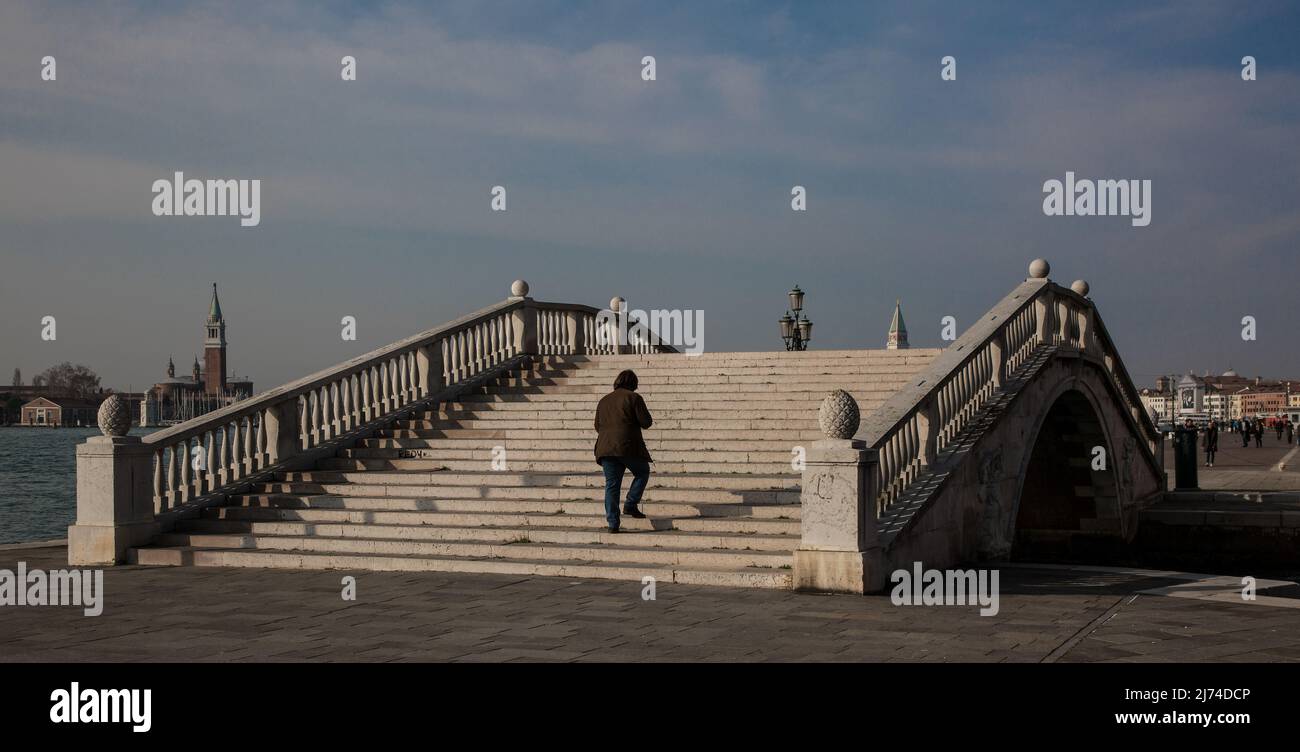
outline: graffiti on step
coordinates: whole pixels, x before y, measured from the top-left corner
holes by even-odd
[[[397,457],[401,459],[428,459],[432,458],[432,452],[428,449],[399,449]]]

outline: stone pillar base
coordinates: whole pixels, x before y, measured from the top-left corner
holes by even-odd
[[[70,566],[110,566],[124,561],[127,549],[150,542],[160,533],[160,525],[156,522],[140,522],[115,525],[73,525],[68,527],[68,562]]]
[[[144,444],[139,436],[96,436],[77,446],[77,522],[69,528],[69,564],[107,566],[122,561],[128,547],[146,543],[160,531],[154,517],[153,498],[153,447]]]
[[[798,549],[794,551],[794,588],[799,591],[811,591],[861,594],[882,591],[885,586],[883,567],[878,551],[831,551]]]

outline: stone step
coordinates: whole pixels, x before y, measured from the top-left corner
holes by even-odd
[[[378,432],[378,439],[444,439],[449,440],[476,439],[549,441],[554,440],[583,440],[594,444],[597,434],[590,425],[583,428],[567,428],[559,427],[524,429],[501,425],[488,428],[422,428],[414,429],[398,428],[384,429]],[[729,442],[743,440],[776,441],[787,443],[814,441],[824,437],[820,429],[783,430],[691,428],[685,428],[672,431],[671,440],[700,443],[705,442]],[[652,435],[646,437],[647,443],[658,440]]]
[[[394,470],[399,471],[426,471],[433,470],[466,471],[492,470],[494,460],[490,457],[467,459],[443,458],[440,453],[438,459],[413,458],[403,459],[373,458],[326,458],[317,462],[319,469],[357,472]],[[798,475],[788,460],[760,462],[747,460],[727,461],[709,461],[701,459],[674,460],[653,454],[655,458],[654,471],[664,473],[688,473],[692,472],[739,475],[761,474],[766,475],[785,473]],[[593,453],[589,450],[585,452],[571,451],[568,458],[560,460],[529,459],[517,457],[508,451],[504,472],[553,472],[580,473],[595,466]]]
[[[600,505],[587,502],[578,503],[595,510],[593,514],[569,513],[552,501],[552,513],[492,511],[482,512],[430,511],[397,511],[354,509],[295,508],[243,506],[213,507],[202,510],[202,520],[242,525],[265,522],[398,525],[407,526],[522,528],[542,527],[550,529],[573,528],[597,530],[604,529],[606,522]],[[621,523],[623,531],[680,531],[726,535],[800,536],[800,523],[798,519],[750,517],[718,517],[698,516],[699,509],[689,506],[690,516],[665,516],[667,510],[683,505],[655,505],[652,516],[642,519],[624,516]],[[186,520],[178,523],[178,528],[188,530],[200,520]],[[260,529],[241,529],[237,531],[256,532]],[[799,509],[792,507],[789,511],[798,513]]]
[[[846,381],[853,384],[906,383],[915,377],[915,369],[884,366],[867,368],[816,368],[806,371],[802,368],[757,368],[753,369],[717,368],[667,368],[662,371],[637,372],[637,382],[642,389],[678,384],[796,384],[816,383],[812,379]],[[618,372],[599,373],[577,368],[572,371],[532,371],[511,377],[499,384],[531,385],[574,384],[597,384],[612,388]]]
[[[543,472],[523,473],[507,471],[345,471],[315,470],[282,472],[277,474],[279,483],[314,485],[340,485],[346,487],[350,484],[396,488],[399,493],[406,493],[405,489],[431,489],[463,487],[564,488],[599,489],[603,492],[604,478],[593,457],[590,464],[591,472]],[[798,490],[800,479],[778,474],[755,474],[740,478],[730,474],[718,476],[708,473],[651,473],[650,489],[723,489]]]
[[[512,559],[574,561],[595,563],[673,565],[701,567],[759,567],[776,568],[793,565],[793,554],[729,549],[702,550],[606,543],[535,543],[525,536],[513,542],[422,540],[334,537],[317,534],[305,536],[273,536],[238,534],[203,534],[169,533],[159,536],[156,546],[165,547],[266,550],[394,556],[445,557],[480,559]],[[605,533],[611,539],[619,536]]]
[[[138,548],[129,550],[129,560],[132,564],[171,566],[185,565],[200,566],[388,571],[427,571],[493,573],[532,576],[559,576],[579,578],[630,580],[639,583],[643,577],[650,576],[660,583],[789,589],[792,585],[791,571],[787,569],[749,568],[701,568],[677,566],[596,563],[517,559],[470,559],[451,557],[383,556],[333,553],[329,554],[259,550],[176,547],[172,548]]]
[[[255,485],[248,493],[255,495],[382,497],[421,499],[537,499],[570,500],[576,497],[602,498],[603,487],[556,487],[513,485],[487,485],[405,486],[386,484],[345,483],[333,484],[307,483],[267,483]],[[757,505],[775,504],[780,505],[797,503],[799,490],[777,490],[709,488],[678,488],[658,486],[651,483],[642,497],[647,502],[734,503]],[[719,485],[734,478],[724,475],[711,485]],[[734,480],[745,480],[745,476],[736,476]]]
[[[620,368],[634,368],[637,362],[653,363],[689,362],[700,363],[719,362],[733,364],[751,363],[757,361],[783,363],[803,363],[840,362],[872,360],[898,360],[906,362],[913,361],[928,363],[943,350],[932,348],[912,348],[904,350],[879,349],[783,351],[766,351],[732,352],[709,351],[697,355],[665,353],[645,354],[546,356],[552,359],[540,361],[547,363],[580,364],[587,366],[616,366]]]
[[[830,379],[823,383],[782,384],[758,381],[749,383],[711,384],[676,383],[659,386],[653,389],[639,388],[639,392],[648,395],[704,394],[716,396],[739,393],[752,393],[819,394],[823,397],[834,389],[843,389],[855,395],[876,392],[887,396],[893,393],[889,386],[868,381],[841,379]],[[611,388],[610,384],[527,385],[490,385],[467,391],[466,394],[518,394],[527,395],[547,393],[554,394],[607,394]]]
[[[742,407],[727,409],[715,409],[677,406],[673,403],[662,404],[646,401],[656,424],[663,422],[691,422],[698,423],[720,420],[816,420],[817,408],[792,409],[783,405]],[[590,424],[594,418],[596,401],[579,408],[566,408],[549,405],[500,409],[478,406],[469,409],[459,408],[444,408],[422,411],[415,420],[423,422],[439,421],[490,420],[516,421],[557,420],[585,420]]]
[[[496,458],[494,448],[500,446],[506,447],[506,461],[584,461],[582,472],[591,471],[594,458],[592,442],[582,441],[567,442],[573,446],[555,448],[556,444],[551,442],[536,442],[538,447],[526,447],[521,443],[502,444],[486,441],[476,447],[467,442],[448,441],[452,446],[438,448],[423,446],[395,447],[363,447],[341,450],[337,459],[371,459],[412,460],[426,462],[441,460],[474,460],[490,462]],[[788,465],[792,455],[790,447],[774,442],[765,443],[776,448],[764,450],[734,450],[727,446],[710,449],[674,449],[662,448],[653,454],[657,468],[660,463],[689,462],[734,464],[779,462]]]
[[[648,399],[661,393],[670,394],[674,400],[689,401],[713,400],[729,405],[734,402],[745,401],[769,402],[791,400],[799,402],[818,402],[835,389],[844,389],[855,394],[861,392],[864,399],[875,399],[881,396],[890,397],[897,389],[912,383],[913,377],[885,382],[842,381],[836,384],[762,383],[729,384],[725,383],[671,384],[655,385],[642,383],[638,391]],[[591,399],[590,394],[606,395],[613,388],[608,384],[602,383],[549,385],[519,384],[514,385],[494,384],[464,391],[448,402],[455,404],[469,403],[509,404],[524,402],[566,402],[585,404]],[[585,388],[590,391],[577,392],[570,389],[558,389],[559,386]]]
[[[615,360],[615,356],[595,356],[598,360],[581,360],[582,356],[535,362],[529,365],[529,369],[575,369],[616,372],[625,369],[638,370],[670,367],[701,368],[718,367],[736,369],[751,367],[815,367],[831,365],[856,366],[875,364],[898,364],[919,367],[932,361],[941,350],[916,349],[907,353],[895,352],[847,352],[836,355],[825,353],[790,358],[784,353],[759,353],[726,357],[717,353],[703,353],[698,355],[616,356],[624,360]]]
[[[663,529],[622,527],[619,534],[608,533],[604,518],[586,517],[587,526],[545,524],[545,520],[533,517],[534,525],[515,525],[507,518],[504,525],[478,525],[472,526],[437,524],[413,525],[366,523],[309,523],[303,522],[202,519],[181,522],[174,532],[182,534],[299,537],[320,536],[328,538],[377,539],[408,541],[428,541],[491,544],[513,544],[525,538],[534,543],[605,545],[625,547],[657,547],[694,550],[730,549],[790,553],[798,544],[797,536],[761,534],[728,535],[724,533]]]
[[[832,390],[818,388],[809,390],[736,391],[728,389],[694,390],[689,391],[675,390],[671,398],[674,403],[687,404],[707,409],[752,408],[772,404],[807,407],[815,410]],[[548,407],[557,403],[563,408],[573,409],[592,408],[609,389],[593,390],[589,394],[553,393],[547,391],[536,391],[528,393],[506,391],[470,393],[447,403],[454,408],[478,409],[483,405],[505,406],[524,405],[524,409],[537,409],[533,405]],[[856,388],[847,390],[861,403],[865,401],[882,401],[893,394],[894,390],[887,388],[864,390]]]
[[[375,438],[363,440],[357,448],[341,450],[339,457],[389,457],[401,449],[456,450],[471,450],[488,451],[497,446],[505,446],[512,452],[519,450],[582,450],[588,457],[593,450],[596,434],[593,429],[588,436],[569,438],[543,438],[539,439],[517,438],[507,441],[504,437],[496,438],[489,436],[468,436],[452,438]],[[712,449],[700,449],[701,441],[694,439],[658,438],[646,437],[646,445],[657,458],[662,452],[691,452],[709,455],[751,452],[773,453],[788,457],[794,444],[786,439],[758,439],[734,440],[714,445]]]
[[[519,429],[588,429],[593,427],[594,415],[589,414],[581,418],[539,418],[511,420],[503,417],[488,417],[455,420],[441,419],[432,421],[418,420],[397,420],[396,429],[490,429],[504,425]],[[809,418],[793,419],[678,420],[656,419],[651,430],[676,431],[691,428],[706,429],[761,430],[783,431],[787,430],[810,431],[818,427],[816,414],[812,413]]]
[[[891,369],[873,373],[856,372],[840,374],[805,373],[773,374],[738,372],[715,374],[709,372],[666,374],[644,378],[638,373],[639,391],[652,391],[659,388],[676,385],[719,386],[738,384],[752,384],[799,385],[806,391],[813,385],[828,385],[832,388],[845,383],[861,386],[884,384],[900,385],[909,383],[914,375],[912,371]],[[573,385],[591,385],[611,389],[613,379],[600,375],[588,374],[579,372],[578,375],[554,376],[530,375],[520,383],[510,385],[537,387]]]
[[[421,524],[427,513],[570,515],[604,518],[603,501],[555,494],[548,497],[539,492],[535,495],[446,498],[417,498],[295,494],[242,494],[228,497],[226,506],[212,508],[212,515],[225,519],[258,519],[317,520],[339,522],[384,522],[392,524]],[[698,496],[681,499],[650,499],[648,492],[642,501],[642,508],[656,519],[667,517],[674,518],[725,519],[746,518],[783,521],[800,519],[801,505],[789,501],[753,504],[734,498],[712,499]]]

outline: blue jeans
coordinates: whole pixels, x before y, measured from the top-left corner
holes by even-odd
[[[600,458],[605,477],[605,510],[608,527],[617,529],[620,525],[619,498],[621,493],[622,481],[625,470],[630,470],[634,476],[627,495],[626,508],[630,510],[636,509],[647,484],[650,470],[649,463],[640,458],[607,456]]]

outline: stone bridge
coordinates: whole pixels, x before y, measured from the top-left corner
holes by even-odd
[[[1026,278],[947,349],[680,354],[651,334],[623,343],[611,334],[623,328],[644,332],[614,298],[610,309],[535,301],[521,280],[503,302],[207,415],[142,438],[121,435],[125,420],[112,400],[100,412],[104,432],[78,448],[78,517],[68,533],[72,565],[138,564],[491,572],[857,592],[884,588],[887,572],[921,562],[929,569],[988,559],[1104,553],[1133,539],[1140,511],[1164,492],[1161,437],[1150,422],[1083,281],[1067,289],[1049,281],[1047,262],[1038,260]],[[634,368],[656,422],[646,439],[656,462],[642,520],[627,519],[617,536],[603,528],[602,479],[591,452],[593,407],[622,368]]]

